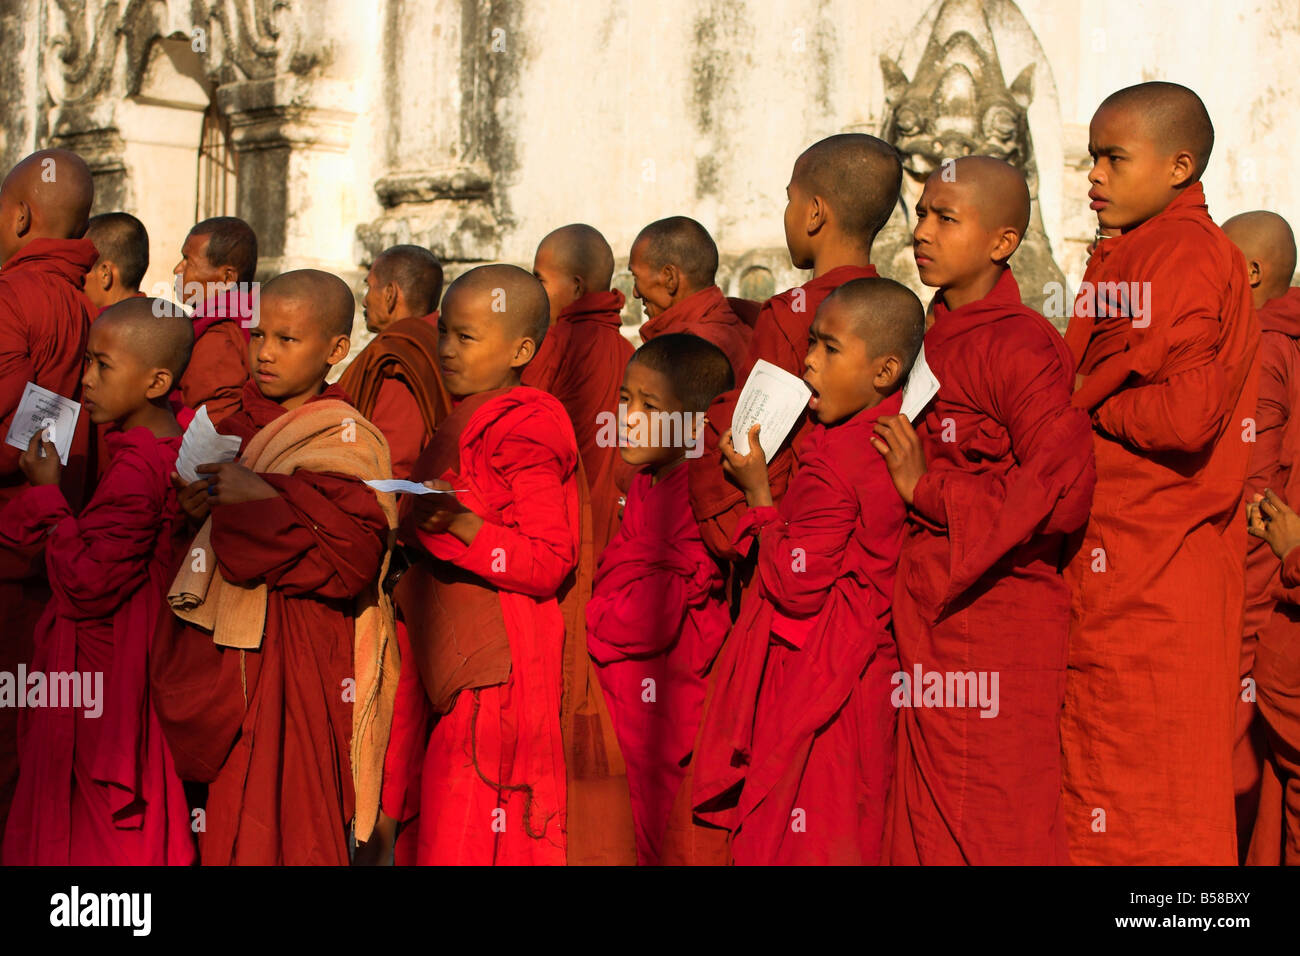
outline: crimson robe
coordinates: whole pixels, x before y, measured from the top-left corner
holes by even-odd
[[[0,268],[0,442],[9,431],[17,407],[28,381],[79,401],[87,337],[94,308],[81,289],[84,277],[98,257],[92,241],[41,238],[31,241]],[[15,673],[17,666],[31,661],[33,632],[51,597],[41,564],[29,550],[0,546],[0,606],[5,609],[6,627],[0,637],[0,671]],[[91,424],[88,415],[81,414],[60,486],[71,506],[80,508],[84,503],[91,476],[89,458]],[[17,777],[17,710],[0,707],[0,834],[3,830]],[[17,463],[23,451],[0,443],[0,506],[20,495],[29,486]]]
[[[1065,574],[1072,593],[1070,648],[1062,729],[1065,819],[1073,863],[1230,865],[1236,862],[1232,754],[1244,604],[1245,519],[1242,499],[1250,453],[1244,422],[1256,413],[1259,329],[1251,304],[1244,259],[1207,214],[1202,186],[1194,182],[1160,213],[1121,236],[1104,239],[1090,260],[1065,338],[1085,379],[1072,401],[1092,414],[1098,483],[1085,535]],[[1112,283],[1139,283],[1123,297]]]
[[[650,472],[637,472],[630,488],[621,526],[600,559],[587,609],[587,646],[598,667],[598,674],[626,766],[635,824],[638,864],[658,865],[668,817],[682,780],[699,725],[705,693],[705,678],[730,626],[721,569],[703,544],[689,507],[685,466],[675,467],[655,485]]]
[[[154,680],[155,701],[183,780],[210,781],[204,831],[200,832],[200,861],[205,865],[348,865],[347,825],[354,815],[354,792],[349,758],[354,706],[344,691],[354,675],[354,599],[375,580],[388,546],[389,525],[373,491],[352,476],[299,469],[290,475],[261,474],[279,496],[212,508],[211,544],[222,575],[230,583],[266,583],[268,590],[265,629],[260,648],[254,652],[216,646],[211,633],[164,613],[158,627],[170,630],[169,645],[192,659],[184,680]],[[240,410],[223,420],[218,431],[248,440],[286,411],[249,381],[244,385]],[[335,384],[308,401],[347,398]]]
[[[250,376],[249,351],[250,329],[254,319],[253,301],[236,287],[218,293],[195,310],[191,318],[195,335],[190,361],[179,383],[179,396],[184,405],[195,410],[206,406],[211,420],[215,425],[239,409],[244,387]]]
[[[1058,333],[1043,317],[1023,304],[1011,269],[1005,269],[989,295],[952,311],[936,296],[933,324],[924,338],[925,356],[941,387],[915,424],[927,466],[916,486],[894,594],[894,623],[901,663],[892,694],[899,709],[898,764],[890,805],[888,862],[896,864],[1057,864],[1067,862],[1060,803],[1062,779],[1058,720],[1064,696],[1070,597],[1061,573],[1067,536],[1085,523],[1096,479],[1088,417],[1071,405],[1074,360]],[[924,696],[934,685],[932,676],[973,675],[952,697]]]
[[[1264,304],[1257,312],[1261,327],[1259,392],[1256,415],[1256,438],[1251,454],[1251,471],[1246,486],[1247,500],[1269,488],[1280,494],[1288,487],[1294,459],[1283,453],[1283,447],[1295,443],[1293,415],[1300,407],[1300,288],[1293,288]],[[1246,606],[1239,675],[1244,690],[1237,695],[1234,755],[1234,784],[1236,792],[1239,854],[1250,844],[1264,751],[1263,728],[1256,719],[1257,708],[1254,694],[1244,692],[1252,673],[1258,636],[1272,616],[1279,584],[1279,563],[1264,539],[1248,537],[1246,565]]]
[[[21,710],[20,776],[4,844],[4,865],[189,865],[196,858],[188,804],[150,700],[147,662],[150,642],[176,552],[182,544],[183,520],[170,478],[182,438],[158,439],[144,427],[108,433],[109,465],[89,504],[76,516],[57,486],[31,487],[0,512],[0,542],[22,546],[41,543],[54,597],[38,625],[32,671],[103,675],[96,714],[81,706]]]
[[[692,767],[694,812],[704,820],[732,831],[731,854],[737,864],[872,864],[880,861],[885,799],[894,762],[894,713],[889,700],[889,682],[898,665],[890,622],[894,575],[906,513],[882,458],[868,442],[879,415],[898,414],[902,391],[832,426],[815,425],[802,445],[800,469],[778,506],[751,509],[739,525],[736,544],[743,553],[756,538],[758,547],[755,582],[717,665],[714,691],[701,728]]]
[[[689,333],[704,339],[723,351],[732,367],[737,382],[742,384],[750,369],[749,351],[752,331],[735,313],[719,287],[715,285],[696,292],[643,323],[638,333],[646,343],[658,335],[669,333]]]
[[[446,532],[432,533],[404,527],[431,556],[473,573],[497,589],[510,647],[511,671],[505,683],[459,693],[450,712],[436,720],[428,740],[421,776],[417,862],[422,865],[566,864],[566,771],[561,724],[561,699],[565,621],[556,595],[579,560],[578,446],[565,407],[551,395],[533,388],[517,387],[484,402],[470,417],[459,437],[460,472],[417,476],[422,480],[444,477],[460,490],[458,500],[485,520],[470,546]],[[406,720],[401,702],[411,698],[399,688],[397,719]]]
[[[599,442],[602,412],[615,416],[625,368],[635,349],[621,333],[621,312],[625,299],[621,290],[590,293],[566,307],[547,333],[540,349],[521,375],[522,384],[546,391],[560,400],[568,414],[574,430],[590,488],[593,517],[593,546],[599,555],[617,529],[620,492],[615,479],[622,463],[616,442]]]

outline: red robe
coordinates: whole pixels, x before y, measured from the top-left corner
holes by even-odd
[[[457,498],[485,521],[469,547],[447,532],[433,534],[411,529],[428,554],[473,573],[497,588],[510,646],[511,672],[505,683],[459,694],[450,712],[437,721],[428,740],[421,780],[417,862],[423,865],[566,864],[566,775],[561,723],[561,675],[566,626],[556,594],[579,561],[578,449],[567,413],[554,397],[532,388],[518,387],[487,401],[472,414],[459,439],[460,473],[417,476],[422,480],[442,476],[464,491]],[[397,719],[404,719],[401,702],[411,696],[399,690]]]
[[[685,465],[674,468],[655,485],[649,472],[638,472],[633,479],[620,528],[601,557],[587,609],[587,647],[598,666],[598,673],[626,766],[635,822],[638,862],[642,865],[658,865],[665,827],[698,731],[705,691],[705,678],[730,626],[721,570],[702,542],[689,507]]]
[[[355,631],[352,600],[374,581],[387,548],[389,526],[373,491],[351,476],[299,470],[290,475],[261,475],[280,496],[212,508],[211,542],[221,573],[228,582],[265,582],[269,589],[264,636],[259,650],[245,652],[216,646],[210,633],[165,614],[158,625],[172,631],[169,645],[194,658],[187,680],[154,681],[155,700],[183,780],[211,781],[206,808],[206,830],[199,835],[202,864],[348,865],[347,824],[354,814],[354,794],[349,757],[354,705],[345,696],[345,681],[352,678]],[[240,410],[223,421],[218,431],[241,436],[245,446],[257,431],[287,411],[248,382],[243,389]],[[332,384],[310,400],[347,399],[343,391]]]
[[[646,343],[656,336],[667,333],[689,333],[709,341],[725,353],[732,366],[736,382],[742,384],[750,369],[749,353],[752,331],[735,313],[720,288],[715,285],[694,293],[641,325],[639,334]]]
[[[179,396],[184,405],[196,411],[206,405],[211,420],[215,425],[240,408],[241,395],[250,373],[249,356],[250,329],[253,318],[253,303],[237,287],[221,292],[195,310],[192,317],[195,339],[189,364],[179,383]]]
[[[47,569],[54,595],[38,627],[32,671],[102,675],[97,714],[87,715],[87,706],[21,710],[21,773],[4,845],[4,865],[188,865],[196,858],[188,805],[149,698],[147,657],[153,630],[183,531],[182,516],[170,480],[181,438],[158,439],[144,427],[125,432],[111,431],[106,439],[112,460],[89,505],[76,517],[57,486],[32,487],[0,513],[0,542],[22,546],[43,542]]]
[[[868,442],[879,415],[897,414],[902,402],[900,392],[838,424],[813,427],[803,444],[800,469],[778,507],[749,510],[738,531],[736,547],[745,551],[753,538],[758,540],[756,582],[717,664],[715,685],[696,748],[692,801],[701,819],[732,831],[731,853],[737,864],[871,864],[880,862],[885,800],[894,761],[894,712],[889,699],[889,681],[899,665],[889,621],[896,566],[906,512],[882,459]]]
[[[35,239],[7,261],[0,270],[0,442],[7,435],[26,384],[31,381],[58,394],[80,400],[80,386],[89,327],[95,309],[81,289],[84,276],[99,256],[90,240]],[[31,660],[33,632],[51,597],[40,561],[29,550],[0,546],[0,608],[4,609],[7,624],[0,636],[0,671],[11,673]],[[90,476],[89,454],[91,425],[88,415],[81,414],[61,486],[72,507],[83,506]],[[18,710],[0,707],[0,834],[17,781],[17,740]],[[23,451],[0,443],[0,507],[20,494],[29,486],[17,463]]]
[[[523,384],[549,392],[561,401],[570,418],[591,490],[594,550],[599,555],[618,527],[619,490],[615,479],[622,462],[615,442],[604,448],[598,440],[601,413],[616,414],[624,372],[634,349],[620,331],[624,294],[618,290],[591,293],[568,306],[547,333],[540,349],[521,375]]]
[[[1236,862],[1232,753],[1244,603],[1245,520],[1242,499],[1250,452],[1242,424],[1256,413],[1259,329],[1251,304],[1243,256],[1208,217],[1201,185],[1195,182],[1157,215],[1122,236],[1105,239],[1091,257],[1065,338],[1086,379],[1072,401],[1092,414],[1098,483],[1086,534],[1065,575],[1072,592],[1070,651],[1062,726],[1065,819],[1073,863],[1230,865]],[[1098,283],[1136,283],[1143,304]]]
[[[1259,393],[1256,416],[1256,439],[1251,454],[1251,472],[1246,485],[1247,500],[1269,488],[1280,494],[1288,487],[1293,461],[1282,449],[1295,442],[1293,416],[1300,407],[1300,288],[1293,288],[1264,304],[1257,313],[1261,325]],[[1246,606],[1239,675],[1244,691],[1237,695],[1234,756],[1234,783],[1236,791],[1239,853],[1248,846],[1257,802],[1264,747],[1263,729],[1256,720],[1255,694],[1244,692],[1252,672],[1258,636],[1270,619],[1276,603],[1274,593],[1279,586],[1279,563],[1264,539],[1248,537],[1246,565]]]
[[[1058,719],[1064,695],[1070,595],[1060,574],[1066,537],[1085,523],[1096,479],[1087,415],[1071,406],[1074,361],[1058,333],[1037,313],[1022,304],[1017,284],[1008,268],[985,298],[951,311],[936,297],[933,325],[924,338],[926,357],[941,387],[915,424],[928,468],[917,483],[894,594],[894,619],[901,673],[893,688],[894,703],[899,707],[898,767],[890,803],[888,862],[896,864],[1054,864],[1067,862],[1060,804],[1062,778]],[[925,697],[929,675],[973,674],[977,683],[961,687],[962,697]]]

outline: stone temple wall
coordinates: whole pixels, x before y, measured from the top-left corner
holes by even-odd
[[[915,283],[907,248],[908,210],[926,170],[945,155],[994,151],[1027,168],[1037,198],[1031,235],[1015,261],[1027,299],[1037,302],[1047,281],[1077,282],[1095,221],[1086,204],[1087,124],[1095,105],[1112,90],[1147,79],[1166,79],[1192,86],[1205,100],[1217,127],[1216,149],[1204,181],[1215,219],[1267,207],[1300,225],[1300,136],[1291,119],[1300,114],[1300,6],[1293,0],[1190,3],[1186,0],[660,0],[578,0],[565,4],[500,0],[6,0],[0,7],[0,162],[7,166],[38,145],[61,145],[81,151],[97,174],[97,212],[121,207],[140,216],[151,232],[153,261],[146,283],[166,282],[187,228],[203,207],[199,145],[215,116],[234,187],[228,209],[251,221],[261,237],[261,276],[306,264],[331,269],[358,285],[373,254],[396,241],[426,244],[455,272],[482,261],[530,262],[538,238],[564,222],[587,221],[604,231],[620,260],[619,284],[630,294],[625,255],[639,227],[663,215],[690,214],[712,230],[722,253],[721,281],[729,293],[758,298],[801,280],[782,248],[784,190],[794,158],[811,141],[842,130],[888,135],[909,159],[904,200],[876,250],[884,272]],[[630,333],[641,317],[632,299],[625,314]]]

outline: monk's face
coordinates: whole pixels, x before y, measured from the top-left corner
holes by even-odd
[[[913,251],[921,280],[927,286],[950,289],[970,283],[989,270],[998,268],[994,262],[1009,256],[1015,246],[1007,247],[1001,230],[988,228],[975,201],[976,184],[956,181],[946,183],[937,172],[929,177],[915,208],[916,222],[913,235]]]
[[[1191,171],[1185,159],[1180,162],[1178,154],[1167,154],[1149,135],[1140,112],[1131,108],[1108,106],[1097,111],[1090,125],[1089,152],[1094,161],[1089,174],[1091,209],[1096,212],[1100,228],[1124,230],[1135,227],[1163,211],[1178,194],[1178,186],[1186,181]]]
[[[376,276],[373,264],[365,277],[366,291],[362,305],[364,322],[368,330],[373,333],[380,332],[392,322],[392,312],[388,305],[386,297],[388,290],[383,280]]]
[[[451,395],[461,397],[517,384],[521,370],[535,354],[536,345],[533,339],[520,334],[515,320],[507,312],[493,311],[493,291],[452,287],[446,296],[439,317],[439,360],[443,381]],[[508,309],[505,290],[494,290],[501,294],[504,306]]]
[[[694,416],[686,415],[684,405],[674,392],[671,382],[666,375],[634,359],[628,362],[618,400],[624,411],[620,418],[620,455],[626,463],[637,468],[658,468],[684,458],[686,446],[660,445],[661,439],[674,437],[674,430],[660,427],[660,416],[666,413],[681,416],[686,428],[694,428]],[[693,435],[682,434],[684,441],[694,443]]]
[[[646,257],[648,242],[643,240],[634,244],[629,257],[629,268],[634,278],[633,294],[637,299],[641,300],[648,318],[654,318],[669,308],[674,302],[674,290],[670,285],[665,275],[666,269],[653,269]]]
[[[581,296],[581,285],[572,271],[564,268],[553,244],[543,242],[536,252],[533,270],[533,274],[542,284],[548,296],[550,321],[553,325],[563,311]]]
[[[259,323],[251,328],[249,348],[251,376],[263,395],[289,409],[296,408],[323,390],[325,378],[331,367],[346,358],[350,345],[350,336],[331,334],[318,317],[317,308],[308,296],[267,295],[264,291],[260,299]]]
[[[179,293],[184,303],[194,308],[199,306],[237,279],[232,266],[215,266],[209,261],[207,253],[211,235],[191,233],[183,243],[181,258],[173,270],[181,285]]]
[[[886,357],[874,357],[870,344],[859,334],[858,325],[837,300],[829,298],[818,310],[811,326],[803,378],[813,390],[808,406],[821,424],[833,424],[879,402],[883,396],[878,387],[885,383],[882,373]]]
[[[93,423],[128,422],[133,414],[146,406],[154,399],[167,394],[173,386],[171,370],[156,368],[145,362],[131,345],[130,337],[122,333],[120,325],[111,321],[96,321],[90,328],[82,381],[83,391],[82,404]]]
[[[798,180],[799,164],[796,164],[794,173],[786,189],[787,197],[787,205],[784,214],[784,228],[787,245],[793,266],[800,269],[809,269],[813,267],[814,253],[808,232],[808,224],[812,209],[814,198]]]

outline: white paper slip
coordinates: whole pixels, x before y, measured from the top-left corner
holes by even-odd
[[[749,431],[756,422],[761,425],[758,440],[769,463],[809,401],[811,389],[802,379],[761,358],[756,363],[741,392],[732,420],[732,439],[737,452],[742,455],[749,454],[748,437]]]
[[[900,413],[906,416],[914,426],[918,418],[939,390],[940,384],[926,361],[924,345],[922,345],[904,386]]]
[[[5,440],[7,444],[25,451],[28,447],[32,437],[38,431],[44,429],[46,433],[45,439],[54,444],[61,463],[66,466],[70,449],[81,407],[79,403],[29,381],[26,386],[12,420],[9,432]]]
[[[444,494],[454,496],[457,491],[465,489],[441,490],[431,489],[421,483],[399,479],[379,479],[377,480],[364,480],[365,484],[381,492],[400,493],[421,495],[430,494]]]
[[[241,439],[237,436],[219,434],[211,422],[205,407],[201,407],[185,431],[176,464],[177,474],[187,483],[192,483],[200,479],[197,468],[201,464],[232,462],[236,460],[241,446]]]

